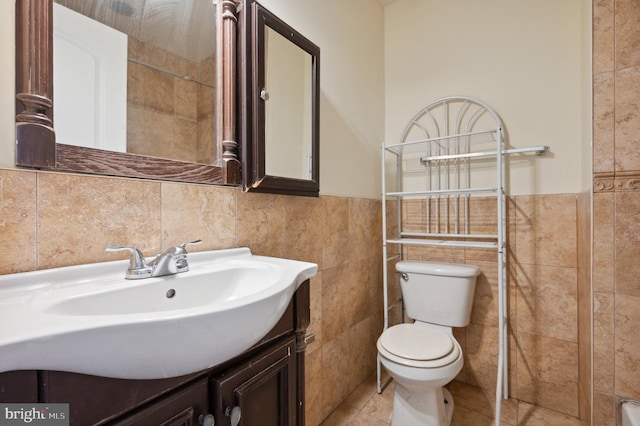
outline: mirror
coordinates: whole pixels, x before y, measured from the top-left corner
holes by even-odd
[[[157,46],[151,47],[147,36],[161,40],[165,60],[175,53],[165,53],[174,48],[173,44],[190,44],[201,50],[198,54],[203,55],[212,48],[196,43],[187,43],[174,37],[175,29],[153,35],[151,28],[158,30],[162,7],[154,12],[137,12],[133,0],[111,0],[101,5],[96,1],[59,0],[68,6],[91,11],[97,17],[113,16],[117,29],[130,28],[136,41],[129,45],[129,51],[138,49],[142,54],[126,60],[139,72],[127,73],[126,80],[133,89],[132,80],[147,76],[147,70],[161,73],[164,77],[149,79],[154,87],[145,86],[126,95],[128,111],[142,105],[149,108],[137,108],[137,118],[133,120],[130,114],[125,116],[127,131],[132,120],[147,126],[145,131],[131,126],[133,135],[127,135],[126,151],[120,147],[111,152],[109,144],[120,136],[107,135],[106,142],[69,144],[62,135],[58,141],[55,125],[59,119],[61,127],[77,130],[88,120],[82,114],[87,105],[80,101],[71,102],[69,108],[73,113],[67,121],[58,117],[54,107],[53,24],[53,0],[22,0],[16,2],[16,166],[110,175],[161,179],[201,183],[240,184],[240,169],[237,154],[235,107],[235,72],[236,2],[232,0],[217,1],[215,17],[216,23],[215,59],[205,59],[200,70],[190,72],[148,62],[150,50],[158,52]],[[126,15],[147,14],[155,19],[150,27],[131,23]],[[193,0],[173,0],[169,3],[182,12],[182,16],[191,16],[186,10],[194,6]],[[99,129],[124,126],[120,115],[98,125]],[[214,92],[194,87],[194,76],[217,88]],[[188,150],[182,143],[198,141],[195,157],[182,155]],[[169,124],[160,124],[150,117],[159,113],[172,116]],[[175,98],[194,92],[195,96],[186,101],[179,99],[179,108]],[[56,89],[56,98],[60,97],[61,109],[70,96],[58,94]],[[201,123],[192,117],[206,115],[204,111],[211,114]],[[168,134],[181,136],[168,143],[164,139]],[[129,149],[130,136],[136,136],[135,148]],[[169,19],[178,27],[186,20]],[[185,115],[192,119],[188,124],[183,121]],[[147,105],[140,98],[149,95]],[[198,126],[203,129],[198,137]],[[169,159],[168,150],[175,159]],[[215,80],[211,77],[215,68]]]
[[[162,1],[130,0],[54,0],[53,17],[54,86],[56,139],[60,143],[209,164],[214,162],[215,127],[213,114],[215,77],[215,39],[216,5],[209,1],[197,0]]]
[[[245,40],[240,44],[246,48],[240,55],[251,59],[243,62],[254,66],[245,70],[244,88],[241,84],[241,96],[246,102],[243,120],[243,173],[244,185],[247,190],[309,196],[319,196],[319,48],[314,44],[259,4],[253,1],[250,8],[244,8],[243,12],[252,15],[240,21],[251,22],[250,27],[240,31]]]

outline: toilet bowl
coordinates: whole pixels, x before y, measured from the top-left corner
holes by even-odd
[[[392,426],[445,426],[450,425],[454,407],[452,395],[442,387],[452,381],[463,367],[463,355],[461,347],[453,336],[452,327],[466,326],[469,322],[476,279],[480,271],[476,266],[402,261],[395,266],[401,274],[401,289],[407,314],[415,322],[395,325],[385,330],[377,341],[378,355],[381,363],[395,381],[395,387]]]
[[[461,371],[463,364],[463,355],[459,344],[448,329],[437,330],[426,324],[414,323],[412,324],[401,324],[387,329],[378,340],[377,345],[381,363],[396,383],[392,421],[392,425],[404,426],[419,425],[449,425],[453,414],[453,398],[443,386],[450,382]],[[423,353],[417,348],[425,348]]]

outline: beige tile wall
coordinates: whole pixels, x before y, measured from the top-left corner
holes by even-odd
[[[508,200],[508,260],[510,347],[509,376],[511,399],[503,403],[502,418],[503,424],[534,424],[517,420],[533,417],[541,419],[562,416],[577,425],[580,412],[579,388],[578,323],[577,194],[515,196]],[[478,404],[485,405],[488,417],[493,417],[498,359],[498,285],[497,254],[495,250],[465,249],[412,248],[405,254],[409,258],[419,260],[458,262],[474,264],[481,268],[482,274],[478,279],[470,326],[457,330],[455,335],[462,345],[465,356],[465,365],[454,383],[454,390],[459,389],[462,383],[480,388],[474,394]],[[472,232],[496,233],[495,199],[472,198],[470,207]],[[408,222],[406,229],[417,231],[426,226],[422,217],[424,201],[416,200],[405,201],[404,220]]]
[[[593,322],[592,293],[591,283],[592,279],[592,256],[593,252],[592,243],[592,219],[593,213],[591,188],[582,191],[577,197],[577,231],[578,263],[577,278],[578,286],[577,290],[578,312],[578,375],[579,387],[578,391],[579,405],[579,417],[584,425],[590,424],[592,407],[592,371],[593,365],[592,354],[593,337],[592,326]]]
[[[312,281],[312,321],[309,331],[317,336],[308,349],[307,424],[316,424],[329,414],[375,367],[375,342],[381,325],[379,225],[381,208],[378,201],[334,197],[304,198],[259,194],[245,194],[230,188],[11,170],[0,170],[0,210],[5,236],[0,243],[6,256],[0,273],[7,273],[113,259],[118,256],[102,251],[108,242],[132,243],[151,253],[177,242],[201,237],[205,242],[198,250],[249,245],[256,253],[314,261],[320,265],[320,273]],[[579,409],[578,386],[576,272],[576,196],[571,194],[515,197],[509,200],[511,361],[510,366],[512,400],[503,405],[504,424],[515,424],[524,402],[576,417]],[[596,266],[596,291],[594,299],[595,331],[595,389],[600,391],[593,402],[597,417],[607,417],[599,410],[612,409],[615,377],[613,358],[620,364],[634,361],[635,344],[632,331],[638,324],[635,281],[622,281],[632,295],[612,295],[613,268],[606,259],[614,257],[615,241],[619,239],[619,256],[625,255],[632,230],[621,226],[619,238],[609,237],[613,231],[600,223],[614,215],[627,225],[640,200],[632,190],[620,195],[624,202],[616,213],[613,209],[614,193],[595,194]],[[497,363],[497,275],[494,252],[479,250],[426,250],[413,250],[407,257],[425,260],[459,261],[478,264],[483,271],[476,293],[471,326],[455,331],[465,350],[466,365],[458,380],[479,387],[486,403],[492,407]],[[491,205],[478,200],[477,223],[490,223]],[[620,374],[619,389],[637,389],[632,375]],[[421,207],[411,206],[404,211],[415,214]],[[620,277],[628,276],[625,268],[616,268]]]
[[[256,254],[277,256],[314,262],[319,265],[319,273],[311,281],[311,324],[308,332],[315,333],[315,341],[307,347],[307,424],[315,425],[331,413],[346,396],[375,371],[376,350],[375,343],[382,326],[381,277],[381,206],[378,200],[322,196],[317,198],[245,193],[235,188],[41,172],[0,169],[0,224],[2,235],[0,246],[4,260],[0,265],[0,274],[119,259],[124,255],[103,251],[108,243],[135,245],[146,253],[154,253],[181,242],[201,237],[203,244],[193,247],[193,251],[248,246]]]
[[[593,25],[594,156],[593,233],[594,238],[593,257],[593,425],[616,425],[617,402],[622,398],[640,399],[640,308],[640,263],[637,258],[640,251],[640,151],[640,25],[640,4],[633,0],[593,0]]]

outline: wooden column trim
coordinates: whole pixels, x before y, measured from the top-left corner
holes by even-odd
[[[219,26],[217,43],[218,49],[218,61],[217,90],[221,112],[218,116],[220,121],[218,128],[220,133],[216,156],[219,164],[223,167],[225,183],[232,184],[241,182],[236,125],[236,55],[238,18],[237,13],[238,3],[234,0],[223,0],[218,3],[218,22]]]
[[[294,305],[295,325],[294,329],[296,341],[296,354],[297,359],[296,364],[298,379],[296,393],[297,400],[296,415],[296,425],[301,426],[305,426],[305,410],[306,406],[305,385],[305,369],[306,331],[310,323],[311,318],[310,307],[310,281],[306,280],[298,289],[294,297]]]
[[[56,159],[55,134],[53,128],[53,53],[52,29],[53,25],[53,8],[51,0],[16,0],[16,85],[16,162],[17,166],[38,167],[55,167]]]

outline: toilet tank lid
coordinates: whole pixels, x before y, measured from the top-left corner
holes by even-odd
[[[480,270],[477,266],[464,264],[427,262],[421,261],[399,261],[396,265],[396,270],[401,273],[413,273],[431,275],[461,277],[474,277],[480,274]]]

